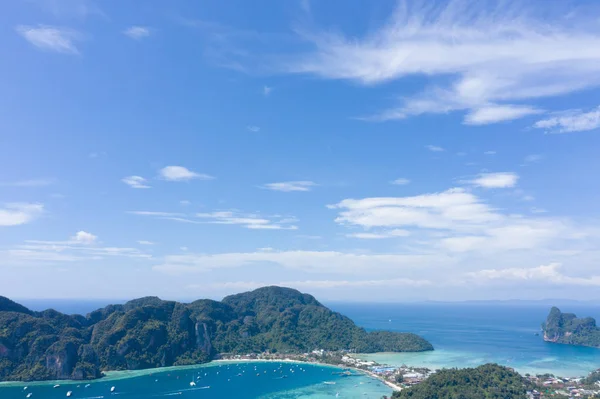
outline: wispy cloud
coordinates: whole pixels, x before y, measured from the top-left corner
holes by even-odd
[[[485,282],[495,280],[522,281],[526,281],[534,283],[550,283],[556,285],[594,286],[600,286],[600,275],[594,275],[587,277],[575,277],[566,275],[561,272],[561,263],[552,263],[547,265],[543,265],[533,268],[518,268],[496,269],[486,269],[470,273],[467,275],[477,282]]]
[[[233,268],[267,263],[279,265],[284,268],[323,273],[340,273],[346,275],[350,272],[371,273],[376,269],[383,270],[390,268],[397,270],[415,268],[433,259],[429,256],[398,255],[376,254],[368,255],[356,253],[349,253],[333,251],[271,251],[267,252],[258,251],[252,252],[213,254],[198,254],[170,255],[166,257],[163,264],[155,266],[154,270],[171,274],[178,274],[199,273],[222,268]]]
[[[126,213],[145,216],[167,217],[178,217],[185,216],[185,214],[181,213],[168,212],[154,211],[129,211]]]
[[[260,127],[252,125],[250,125],[246,127],[248,131],[253,132],[259,132],[261,130]]]
[[[316,183],[309,181],[290,181],[286,182],[269,183],[261,187],[271,190],[276,191],[288,192],[299,191],[307,192],[305,191],[311,191],[314,186],[316,186]]]
[[[526,164],[535,163],[540,161],[543,159],[543,155],[539,154],[529,154],[531,155],[527,155],[524,159],[524,163]]]
[[[517,174],[510,172],[501,172],[497,173],[480,173],[477,177],[473,179],[468,181],[472,185],[485,188],[506,188],[515,186],[519,177]]]
[[[395,229],[391,230],[375,233],[371,232],[364,232],[347,234],[346,236],[348,237],[362,239],[381,239],[399,237],[406,237],[410,235],[410,231],[399,229]]]
[[[109,257],[121,257],[141,259],[149,259],[151,256],[135,248],[102,246],[98,241],[98,236],[84,231],[80,231],[66,241],[26,240],[24,244],[18,245],[7,250],[0,251],[0,256],[5,264],[18,263],[30,263],[37,264],[41,262],[57,263],[82,261],[99,260]]]
[[[273,89],[274,88],[265,85],[264,87],[263,85],[263,95],[265,96],[269,96],[271,93]]]
[[[205,220],[209,223],[238,225],[250,229],[286,230],[296,230],[297,226],[292,223],[298,221],[294,218],[282,217],[273,217],[263,216],[256,214],[246,214],[235,211],[215,211],[217,212],[203,213],[198,213],[194,216]]]
[[[191,224],[211,224],[238,225],[248,229],[263,230],[296,230],[298,227],[294,224],[298,220],[294,217],[286,217],[278,215],[263,215],[256,213],[246,213],[235,210],[220,210],[218,211],[190,214],[175,212],[147,211],[130,211],[126,213],[144,216],[150,216],[159,219]]]
[[[136,40],[140,40],[150,36],[151,32],[151,31],[148,27],[142,26],[132,26],[123,31],[123,35],[124,34],[132,39]]]
[[[145,189],[150,188],[152,187],[147,184],[148,180],[140,176],[134,176],[129,176],[122,179],[121,181],[126,184],[133,188],[138,189]]]
[[[78,32],[68,28],[42,25],[34,26],[19,25],[16,29],[19,34],[36,47],[42,49],[67,54],[78,54],[79,51],[74,42],[81,40],[81,36]]]
[[[159,171],[159,177],[165,180],[172,181],[187,181],[195,179],[202,180],[210,180],[215,178],[209,175],[195,172],[188,169],[182,166],[167,166]]]
[[[41,187],[53,185],[57,181],[54,179],[31,179],[27,180],[23,180],[11,182],[0,182],[0,186],[9,187]]]
[[[154,245],[155,245],[155,243],[150,241],[144,240],[137,240],[138,244],[143,245],[149,246]]]
[[[537,121],[534,125],[535,128],[544,129],[550,133],[568,133],[593,130],[600,128],[600,106],[590,111],[586,112],[579,110],[574,110],[563,112],[549,118]]]
[[[543,113],[544,111],[533,107],[527,106],[505,105],[494,105],[475,109],[466,114],[464,122],[468,125],[483,125],[519,119],[525,116]]]
[[[0,207],[0,226],[13,226],[25,224],[31,222],[44,213],[44,207],[42,204],[30,203],[10,203],[3,206],[5,207]]]
[[[315,75],[325,79],[344,79],[367,85],[381,84],[411,76],[424,76],[428,78],[423,91],[413,96],[403,98],[398,105],[374,115],[373,120],[399,119],[427,113],[443,113],[466,110],[465,124],[485,124],[515,119],[542,112],[533,105],[522,103],[538,98],[562,95],[600,85],[600,74],[597,65],[600,60],[600,37],[594,17],[598,8],[584,12],[580,9],[569,14],[571,18],[563,17],[572,11],[567,3],[544,7],[542,3],[528,3],[517,1],[489,2],[452,0],[447,2],[401,1],[386,23],[362,36],[348,35],[328,29],[296,29],[300,36],[314,45],[313,49],[302,54],[289,56],[279,67],[285,72]],[[446,79],[435,79],[448,76],[454,77],[450,84],[445,84]]]
[[[444,152],[445,150],[445,149],[439,146],[432,145],[428,145],[424,147],[430,151],[435,152]]]
[[[390,182],[390,184],[397,185],[406,185],[410,183],[410,180],[406,178],[399,178]]]
[[[486,151],[485,150],[484,155],[494,155],[498,152],[494,151],[490,150],[491,151]]]
[[[238,290],[251,290],[265,286],[274,285],[294,288],[302,290],[348,288],[383,287],[420,287],[432,285],[432,281],[421,279],[393,278],[395,279],[375,280],[304,280],[292,281],[288,280],[284,281],[264,281],[260,282],[254,281],[230,281],[210,284],[209,288],[217,289]],[[185,288],[192,289],[206,288],[206,285],[196,284],[191,284]]]

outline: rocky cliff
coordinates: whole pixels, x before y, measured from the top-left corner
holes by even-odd
[[[577,318],[575,314],[571,313],[562,313],[558,308],[553,307],[550,312],[545,323],[542,324],[543,333],[543,337],[545,341],[556,343],[586,346],[596,347],[600,348],[600,328],[597,327],[595,319],[590,317],[584,318]]]

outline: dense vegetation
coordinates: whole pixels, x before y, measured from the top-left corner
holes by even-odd
[[[53,310],[35,312],[0,296],[0,380],[87,379],[100,377],[102,370],[138,369],[206,362],[221,353],[277,352],[296,353],[317,349],[365,352],[390,351],[424,351],[433,349],[430,343],[416,335],[407,333],[373,332],[369,333],[355,325],[350,319],[323,306],[313,297],[288,288],[266,287],[250,292],[226,297],[223,301],[201,300],[186,304],[149,297],[137,299],[122,305],[110,305],[84,316],[62,314]]]
[[[527,380],[511,369],[494,364],[486,364],[476,368],[454,369],[445,369],[434,374],[421,383],[412,387],[393,394],[392,398],[410,399],[526,399]]]
[[[596,320],[590,317],[584,318],[577,318],[575,314],[569,313],[562,313],[558,308],[553,307],[550,312],[545,323],[542,326],[544,333],[544,338],[546,341],[558,343],[596,347],[600,348],[600,328],[596,326]]]

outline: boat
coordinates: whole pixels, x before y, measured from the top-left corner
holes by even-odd
[[[115,386],[112,386],[110,390],[110,392],[114,392],[115,390]]]
[[[52,387],[54,388],[56,388],[60,387],[60,384],[57,384]]]
[[[22,389],[25,390],[29,389],[28,388],[28,386],[26,386]]]
[[[70,397],[72,395],[72,391],[68,391],[66,395],[68,397]]]
[[[30,398],[32,395],[32,393],[28,393],[26,397],[26,398]]]
[[[194,386],[196,386],[196,383],[193,381],[192,381],[188,384],[193,387]]]
[[[336,383],[337,382],[325,381],[324,384],[331,385],[335,385]]]
[[[87,388],[91,386],[91,384],[87,384],[83,387],[86,388]]]

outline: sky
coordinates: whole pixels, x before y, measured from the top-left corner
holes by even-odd
[[[284,285],[310,293],[323,300],[382,301],[563,298],[600,300],[600,4],[593,1],[453,1],[265,0],[260,2],[203,0],[125,2],[114,0],[17,0],[5,3],[0,18],[0,170],[0,295],[16,298],[131,298],[154,294],[166,299],[217,298],[267,285]]]

